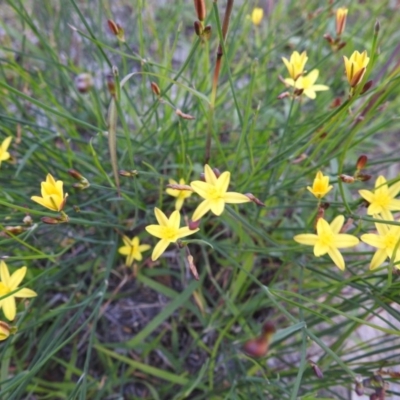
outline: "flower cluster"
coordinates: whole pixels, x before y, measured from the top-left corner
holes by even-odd
[[[359,190],[359,194],[369,203],[367,214],[373,216],[376,220],[375,225],[377,233],[370,233],[364,234],[360,237],[361,241],[378,249],[372,259],[370,265],[371,270],[378,268],[388,257],[396,268],[400,270],[400,223],[396,223],[391,211],[400,211],[400,200],[395,198],[400,191],[400,179],[389,187],[384,176],[379,176],[375,183],[375,189],[373,192],[368,190]],[[338,249],[356,246],[359,242],[358,238],[352,235],[341,233],[345,218],[341,215],[337,216],[330,224],[319,215],[316,224],[316,234],[301,234],[294,236],[294,240],[299,243],[305,245],[314,246],[314,255],[318,257],[328,254],[339,269],[345,270],[345,263],[343,257]],[[312,187],[306,187],[319,201],[333,188],[329,183],[329,177],[323,175],[321,171],[318,171]]]
[[[290,77],[283,80],[285,84],[294,88],[294,96],[299,96],[303,94],[311,99],[315,99],[317,91],[325,91],[329,89],[327,85],[316,84],[319,74],[319,70],[315,69],[308,73],[305,70],[305,65],[308,59],[307,54],[304,50],[301,54],[295,50],[289,58],[281,57],[288,71]],[[354,95],[354,88],[361,83],[366,71],[366,68],[370,60],[365,50],[361,53],[356,51],[348,58],[344,56],[345,71],[348,82],[350,86],[350,95]],[[348,10],[345,8],[339,8],[336,13],[336,39],[332,39],[330,35],[325,35],[325,37],[332,46],[332,48],[338,50],[345,46],[346,42],[341,42],[340,38],[345,28]],[[280,98],[288,97],[289,94],[285,92],[278,97]],[[366,86],[363,90],[367,90]]]

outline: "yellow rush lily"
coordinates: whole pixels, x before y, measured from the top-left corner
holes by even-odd
[[[0,148],[0,166],[2,161],[6,161],[7,160],[11,157],[9,152],[8,151],[9,146],[12,140],[12,138],[13,137],[9,136],[1,143]]]
[[[359,239],[352,235],[339,233],[344,223],[344,216],[340,215],[335,218],[330,224],[322,218],[319,218],[317,224],[317,234],[301,234],[294,236],[294,240],[299,243],[310,246],[314,246],[314,256],[319,257],[328,254],[338,268],[341,270],[345,270],[345,263],[343,257],[338,249],[343,248],[347,248],[355,246],[359,243]]]
[[[185,199],[190,197],[192,195],[192,191],[188,190],[181,190],[169,188],[167,188],[165,192],[171,196],[176,197],[177,199],[175,203],[175,209],[179,211],[180,211],[183,205]],[[182,177],[179,181],[179,185],[185,185],[185,181]],[[169,179],[169,183],[172,184],[178,184],[175,180],[171,179]]]
[[[251,16],[252,23],[256,26],[260,25],[261,22],[263,17],[264,11],[262,8],[257,7],[253,9]]]
[[[9,295],[8,294],[18,289],[19,285],[25,276],[27,269],[25,266],[18,269],[10,276],[8,268],[4,261],[0,261],[0,297],[7,296],[0,300],[0,308],[2,308],[5,316],[10,321],[14,320],[16,313],[16,305],[15,298],[29,298],[37,296],[37,293],[32,290],[27,288],[23,288]]]
[[[63,195],[63,181],[59,180],[55,181],[54,177],[50,174],[47,174],[46,181],[41,183],[41,193],[42,197],[38,196],[32,196],[31,199],[41,205],[51,210],[56,211],[61,211],[65,204],[68,194]]]
[[[395,199],[400,190],[400,180],[389,187],[388,186],[385,177],[381,175],[377,179],[375,183],[375,188],[374,192],[367,190],[359,190],[359,194],[366,200],[370,203],[370,204],[367,210],[367,215],[375,215],[379,214],[386,220],[391,220],[392,216],[390,211],[395,211],[400,210],[400,200]]]
[[[362,241],[378,249],[371,260],[370,269],[373,270],[377,268],[384,262],[386,258],[393,259],[394,265],[396,269],[400,269],[400,246],[398,245],[400,240],[400,226],[392,225],[376,222],[375,224],[378,234],[365,234],[360,237]],[[391,212],[388,220],[392,221],[394,220]],[[374,218],[380,219],[378,216]]]
[[[157,244],[154,249],[151,257],[153,261],[157,260],[166,249],[170,243],[175,243],[177,240],[195,233],[200,229],[191,230],[187,227],[180,228],[180,219],[181,219],[179,211],[175,210],[168,219],[165,214],[159,209],[155,208],[154,210],[157,221],[159,225],[150,225],[145,228],[147,232],[156,237],[161,239]]]
[[[138,237],[134,237],[130,240],[127,236],[123,236],[122,238],[125,246],[119,247],[118,252],[122,255],[127,256],[125,264],[128,266],[132,265],[134,260],[141,261],[143,257],[142,256],[142,252],[147,251],[152,246],[145,244],[141,245]]]
[[[293,86],[297,89],[302,89],[304,94],[311,99],[316,99],[316,91],[324,91],[329,90],[328,86],[319,84],[315,85],[317,78],[318,80],[319,72],[316,68],[309,73],[305,76],[299,76],[297,80],[290,78],[285,79],[285,82],[291,86]]]
[[[358,85],[361,81],[365,73],[368,64],[370,59],[367,55],[367,52],[359,53],[358,51],[354,51],[349,60],[345,55],[344,58],[345,67],[347,78],[349,83],[352,88]]]
[[[204,199],[196,209],[191,220],[197,221],[210,210],[217,216],[221,215],[224,210],[226,203],[243,203],[252,201],[248,197],[243,194],[234,192],[227,192],[230,181],[230,172],[226,171],[224,172],[217,178],[214,172],[209,165],[206,164],[204,168],[205,174],[205,182],[201,181],[193,181],[190,185],[197,194]]]
[[[322,172],[318,171],[315,178],[313,182],[313,187],[307,186],[307,188],[316,198],[320,199],[326,195],[332,188],[333,186],[329,184],[329,176],[324,176]]]
[[[290,57],[290,60],[288,60],[284,57],[282,57],[282,59],[288,70],[290,76],[295,82],[303,73],[304,67],[308,59],[308,58],[305,51],[300,54],[296,51],[294,51]]]
[[[348,9],[344,7],[341,7],[337,9],[336,14],[336,35],[339,37],[343,33],[345,28],[348,11]]]

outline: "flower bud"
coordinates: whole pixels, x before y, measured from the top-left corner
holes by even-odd
[[[204,27],[203,34],[202,33],[202,38],[205,40],[209,40],[211,36],[212,30],[211,26],[210,25],[206,25],[208,26]]]
[[[111,95],[111,96],[115,98],[116,94],[116,88],[114,76],[111,72],[109,75],[108,73],[106,77],[108,90]]]
[[[196,280],[199,280],[199,277],[197,269],[193,261],[193,257],[190,255],[188,255],[187,258],[190,270],[193,276]]]
[[[340,180],[345,183],[353,183],[355,182],[355,178],[352,176],[347,175],[343,174],[339,175]]]
[[[159,87],[156,82],[151,82],[151,87],[152,91],[155,95],[159,97],[161,94],[161,92]]]
[[[28,213],[23,219],[23,223],[26,225],[31,226],[33,222],[32,218]]]
[[[69,169],[67,172],[70,176],[79,181],[85,178],[83,178],[83,177],[77,170],[73,169]]]
[[[120,25],[116,23],[112,20],[108,20],[107,22],[110,30],[117,38],[119,41],[124,42],[125,42],[125,39],[124,30]]]
[[[87,73],[80,73],[75,79],[75,83],[77,90],[81,93],[86,93],[90,91],[93,86],[93,80],[91,74]]]
[[[204,30],[203,25],[202,23],[196,20],[194,23],[194,28],[196,35],[200,37],[201,36],[202,36]]]
[[[290,93],[288,92],[284,92],[282,93],[276,97],[280,100],[288,97],[290,97]]]
[[[345,28],[348,10],[348,9],[344,7],[340,7],[342,8],[337,9],[336,14],[336,33],[337,37],[340,37],[342,33],[343,33]]]
[[[357,176],[357,180],[364,182],[369,180],[373,177],[371,175],[367,174],[358,174]]]
[[[206,17],[206,9],[205,0],[194,0],[194,4],[197,15],[197,19],[198,18],[200,22],[204,21]]]
[[[188,225],[189,229],[190,230],[194,230],[198,229],[198,228],[200,224],[201,220],[196,220],[198,221],[189,221]]]
[[[275,327],[272,323],[268,322],[263,325],[262,333],[259,337],[250,340],[246,342],[243,346],[243,350],[248,356],[256,358],[262,357],[266,355],[269,349],[270,342],[272,337],[275,332]]]
[[[330,34],[326,33],[328,34],[324,34],[323,36],[326,41],[327,39],[327,41],[330,45],[334,45],[335,43],[334,39],[332,38]]]
[[[119,173],[119,175],[126,177],[133,177],[138,176],[138,171],[136,170],[127,171],[125,170],[120,170]]]
[[[379,32],[380,30],[380,22],[377,20],[374,26],[374,32],[376,36]]]
[[[373,81],[371,80],[367,82],[366,82],[361,91],[360,94],[364,94],[366,92],[372,87],[373,83]]]
[[[361,170],[366,166],[368,159],[369,158],[365,155],[361,155],[358,159],[356,165],[357,170]]]
[[[357,395],[362,396],[364,393],[364,388],[363,383],[361,379],[362,378],[356,378],[355,387],[355,391]]]
[[[315,374],[319,379],[323,379],[324,376],[322,371],[318,366],[318,365],[311,361],[310,360],[310,364]]]
[[[245,196],[246,196],[253,202],[257,205],[260,206],[265,207],[265,204],[260,200],[254,196],[254,195],[250,193],[246,193]]]
[[[0,341],[6,340],[10,335],[12,333],[10,327],[6,322],[0,321]]]

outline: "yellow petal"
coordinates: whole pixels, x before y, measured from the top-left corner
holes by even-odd
[[[298,243],[305,245],[314,246],[316,243],[318,239],[318,236],[314,234],[300,234],[293,237],[293,239]]]
[[[5,139],[4,140],[1,145],[1,148],[2,152],[7,152],[8,149],[12,139],[12,137],[10,136]]]
[[[227,192],[223,197],[224,202],[227,203],[236,204],[248,202],[252,201],[248,198],[248,197],[243,194],[235,192]]]
[[[214,186],[206,182],[198,181],[192,181],[190,185],[194,191],[195,192],[200,196],[205,199],[207,199],[209,197],[209,193],[210,191],[214,191]]]
[[[44,198],[37,196],[33,196],[32,195],[31,200],[43,206],[44,207],[49,209],[53,211],[58,211],[58,209],[49,199],[49,197]]]
[[[156,207],[154,210],[155,215],[158,223],[159,223],[160,226],[168,226],[169,222],[168,218],[166,216],[161,210]]]
[[[158,238],[163,239],[165,235],[165,230],[163,226],[157,225],[150,225],[145,227],[145,230],[152,235]]]
[[[216,187],[220,190],[221,195],[222,195],[227,191],[230,181],[230,172],[226,171],[225,171],[218,178]]]
[[[345,268],[345,263],[342,254],[335,248],[331,248],[328,250],[328,254],[331,258],[335,264],[339,269],[343,271]]]
[[[151,257],[152,261],[156,261],[164,252],[168,246],[170,242],[166,240],[160,240],[154,248]]]
[[[375,183],[375,193],[378,193],[383,190],[386,192],[387,190],[387,182],[384,176],[380,175],[377,179]]]
[[[130,253],[131,249],[131,247],[129,246],[123,246],[118,249],[119,254],[124,255],[128,255]]]
[[[214,186],[218,185],[217,184],[217,179],[214,172],[211,167],[207,164],[206,164],[204,168],[205,174],[205,181],[210,184]]]
[[[369,245],[380,249],[384,249],[386,246],[384,238],[375,234],[365,234],[360,237],[360,238],[364,243],[369,244]]]
[[[1,305],[3,309],[4,314],[7,319],[11,321],[15,319],[16,311],[16,305],[15,300],[13,296],[8,296],[10,297],[5,298],[1,301]]]
[[[0,263],[0,275],[1,281],[5,286],[9,288],[10,286],[10,275],[8,269],[8,268],[5,262],[1,260]]]
[[[311,88],[309,89],[305,89],[303,92],[307,97],[311,99],[315,99],[316,97],[316,95],[315,90],[314,92]]]
[[[352,235],[348,234],[337,234],[335,235],[334,236],[334,246],[337,248],[347,248],[355,246],[359,243],[359,239],[356,237]]]
[[[397,211],[400,210],[400,200],[396,199],[391,199],[389,203],[388,208],[393,211]]]
[[[198,228],[194,230],[191,230],[187,227],[183,227],[181,228],[180,228],[176,236],[177,239],[180,239],[187,236],[191,235],[195,233],[200,230]]]
[[[34,291],[30,289],[26,288],[23,288],[21,289],[13,295],[14,297],[21,298],[27,298],[36,297],[37,295],[38,294]]]
[[[344,217],[343,215],[339,215],[332,221],[330,225],[331,229],[334,234],[338,234],[342,228],[344,223],[345,218]]]
[[[138,249],[141,253],[142,252],[149,250],[151,247],[151,246],[147,244],[143,244],[139,246]]]
[[[329,247],[327,245],[323,244],[318,241],[317,241],[314,247],[314,255],[317,257],[323,256],[325,254],[329,251]]]
[[[204,200],[204,201],[200,203],[194,212],[192,218],[193,221],[197,221],[201,218],[210,210],[211,206],[210,201],[208,200]]]
[[[11,291],[15,290],[19,285],[25,276],[27,269],[25,266],[18,269],[11,275],[9,283],[9,287]]]
[[[390,197],[394,198],[395,197],[397,196],[400,191],[400,181],[397,182],[390,186],[388,190],[389,192]]]
[[[183,205],[184,201],[184,197],[178,197],[175,203],[175,209],[178,211],[180,211]]]
[[[370,203],[372,203],[374,200],[374,195],[371,191],[365,190],[359,190],[359,193],[361,196],[362,197]]]
[[[223,199],[219,199],[211,201],[210,200],[211,210],[215,215],[219,216],[223,213],[225,205],[225,203]]]
[[[332,233],[331,227],[330,226],[327,221],[326,222],[323,218],[319,218],[317,224],[317,232],[318,236],[325,233]]]
[[[175,210],[171,215],[168,224],[168,226],[176,229],[179,229],[180,225],[180,219],[181,219],[179,211]]]
[[[373,270],[379,267],[385,260],[387,256],[385,249],[380,249],[376,251],[371,261],[370,268],[370,270]]]

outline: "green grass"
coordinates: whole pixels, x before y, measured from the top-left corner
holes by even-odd
[[[315,258],[311,248],[293,242],[293,235],[313,231],[318,202],[307,190],[319,169],[329,176],[334,189],[322,200],[330,203],[324,218],[330,222],[337,214],[354,220],[349,232],[357,236],[374,230],[374,225],[357,190],[370,189],[381,173],[394,182],[399,171],[398,141],[399,121],[398,17],[393,2],[350,2],[343,49],[334,53],[322,35],[335,32],[334,9],[347,4],[312,1],[274,2],[258,28],[248,18],[257,2],[234,3],[214,102],[212,83],[226,2],[207,2],[207,23],[212,27],[211,40],[203,44],[192,30],[196,15],[192,2],[137,2],[7,0],[1,5],[0,38],[0,141],[12,135],[11,160],[2,162],[0,172],[0,254],[12,272],[25,264],[29,270],[22,284],[38,293],[36,298],[18,302],[17,333],[0,344],[0,398],[14,399],[347,399],[357,376],[370,379],[379,369],[396,370],[400,346],[399,279],[391,263],[375,271],[368,270],[374,248],[363,244],[343,251],[347,269],[342,273],[327,256]],[[164,192],[169,179],[198,180],[207,158],[207,138],[211,138],[209,165],[231,173],[230,191],[254,194],[266,207],[249,204],[229,205],[220,217],[207,213],[188,247],[201,276],[197,282],[188,270],[185,250],[171,245],[160,259],[152,263],[149,250],[134,268],[127,268],[118,252],[124,234],[154,246],[157,240],[145,231],[146,226],[155,223],[154,206],[169,214],[174,210],[174,199]],[[329,85],[330,91],[318,92],[315,100],[276,99],[286,88],[278,76],[289,77],[281,59],[295,51],[308,51],[307,70],[320,69],[318,84]],[[64,210],[70,222],[51,226],[40,219],[59,215],[31,201],[48,173],[63,181],[69,196]],[[356,50],[366,50],[371,58],[364,81],[373,79],[372,89],[349,98],[349,86],[344,74],[343,54],[349,57]],[[265,321],[271,321],[277,329],[267,356],[255,360],[241,352],[242,343],[259,335]],[[342,183],[339,174],[354,175],[356,161],[362,153],[370,158],[365,171],[373,176],[369,182]],[[95,86],[85,94],[79,93],[74,79],[81,73],[91,73]],[[90,182],[90,187],[79,191],[67,170],[74,168]],[[119,42],[106,25],[111,18],[125,29],[126,43]],[[189,219],[201,199],[195,194],[185,201],[182,217]],[[118,98],[113,100],[106,83],[113,69]],[[314,361],[325,374],[321,380],[315,375],[308,360]],[[8,226],[23,226],[22,232],[6,235]],[[176,108],[196,118],[190,121],[177,116]],[[151,91],[151,81],[161,89],[160,99]],[[394,398],[400,394],[392,383],[387,392]],[[129,177],[119,175],[118,170],[137,171]],[[372,328],[368,337],[360,336],[367,326]],[[23,224],[26,215],[32,217],[32,225]],[[337,97],[342,101],[339,107],[330,106]],[[374,34],[376,19],[380,22],[379,34]],[[397,379],[384,375],[389,384]]]

